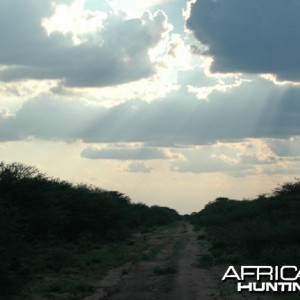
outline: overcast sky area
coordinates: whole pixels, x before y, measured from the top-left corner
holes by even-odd
[[[0,160],[8,163],[16,161],[35,166],[50,176],[77,183],[86,183],[110,190],[117,190],[129,196],[133,201],[172,207],[182,213],[198,212],[207,203],[221,196],[236,199],[251,199],[262,193],[271,192],[276,186],[300,176],[300,0],[199,0],[195,1],[177,0],[44,0],[0,0]]]

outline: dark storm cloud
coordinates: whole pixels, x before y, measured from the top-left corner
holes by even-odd
[[[0,81],[7,82],[29,79],[53,79],[60,80],[64,85],[74,87],[98,87],[124,83],[147,77],[155,73],[156,67],[150,60],[148,51],[159,43],[163,35],[168,29],[166,16],[162,12],[158,12],[152,16],[148,14],[136,19],[128,19],[120,15],[109,15],[105,21],[103,30],[87,35],[85,41],[77,45],[73,44],[71,34],[64,35],[55,31],[49,37],[42,25],[42,19],[53,15],[54,11],[51,1],[15,0],[8,1],[0,0],[0,38],[1,42],[0,55],[0,64],[10,68],[0,71]],[[72,1],[56,1],[66,3]]]
[[[204,54],[213,57],[212,71],[224,73],[231,72],[258,73],[271,73],[276,75],[279,80],[283,80],[300,81],[300,38],[299,34],[300,28],[300,20],[299,16],[300,6],[300,1],[296,0],[290,0],[286,1],[278,0],[198,0],[196,3],[192,4],[190,17],[187,21],[187,27],[192,30],[195,36],[201,43],[207,45],[208,49]]]
[[[260,79],[250,82],[245,82],[238,87],[230,89],[226,92],[213,92],[209,97],[208,101],[200,101],[192,94],[183,89],[179,91],[169,94],[166,98],[148,103],[141,101],[131,101],[109,108],[93,105],[87,105],[83,102],[49,98],[45,95],[24,103],[18,112],[13,116],[0,118],[0,140],[19,139],[24,139],[28,137],[51,140],[55,139],[70,141],[80,139],[86,142],[93,143],[141,142],[153,145],[157,144],[172,145],[177,144],[181,145],[213,143],[218,140],[228,140],[265,137],[278,138],[284,138],[300,135],[299,121],[300,117],[300,87],[275,86],[270,82]]]

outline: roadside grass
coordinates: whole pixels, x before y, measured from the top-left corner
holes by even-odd
[[[195,267],[201,268],[208,269],[214,266],[215,264],[215,259],[212,255],[207,253],[208,254],[204,254],[198,255],[196,262],[194,264]]]
[[[56,299],[52,294],[69,294],[72,299],[78,299],[73,295],[78,295],[79,299],[84,295],[93,292],[93,283],[106,273],[109,269],[123,265],[128,262],[135,263],[141,260],[148,260],[152,259],[158,254],[161,249],[157,246],[152,247],[149,243],[149,235],[148,234],[135,237],[123,242],[108,244],[84,242],[80,244],[65,244],[49,246],[46,248],[35,249],[31,262],[30,271],[32,280],[26,286],[23,291],[23,299],[29,299],[33,295],[40,295],[49,299]]]
[[[169,240],[168,231],[170,227],[176,228],[181,223],[176,224],[152,228],[139,233],[124,241],[112,243],[106,243],[99,241],[94,242],[88,238],[75,243],[57,242],[37,246],[33,246],[32,254],[28,261],[28,275],[31,279],[22,292],[22,299],[27,300],[32,299],[32,296],[39,296],[49,299],[58,299],[60,295],[64,295],[69,299],[78,300],[93,292],[94,288],[94,283],[106,274],[110,269],[124,265],[129,262],[134,264],[140,261],[150,261],[155,259],[165,246],[162,241]],[[166,265],[156,270],[155,274],[174,274],[176,270],[171,263],[178,254],[181,245],[175,244]],[[130,266],[122,271],[122,275],[127,275],[130,271]],[[159,241],[158,243],[152,243],[153,238]]]
[[[140,260],[146,261],[150,261],[154,259],[162,250],[163,249],[163,245],[161,244],[157,244],[159,245],[153,245],[144,250],[142,254],[141,252],[141,256]]]
[[[206,240],[206,236],[204,234],[200,234],[197,236],[197,240],[200,241]]]
[[[47,292],[66,293],[82,293],[89,292],[93,291],[93,286],[91,285],[87,282],[82,280],[76,279],[68,279],[62,278],[64,279],[57,279],[52,282],[48,286],[44,287]]]
[[[206,249],[206,253],[202,253],[197,255],[197,259],[196,260],[193,264],[194,267],[208,269],[216,265],[217,260],[215,256],[211,251],[211,246],[208,240],[207,239],[206,235],[202,228],[197,227],[193,226],[193,230],[198,233],[197,237],[197,241],[201,244],[204,249]]]

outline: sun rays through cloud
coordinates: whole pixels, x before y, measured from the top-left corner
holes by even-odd
[[[199,209],[224,191],[227,196],[253,197],[282,182],[298,176],[300,172],[300,105],[299,40],[297,36],[300,26],[298,15],[299,1],[291,0],[287,3],[275,0],[271,4],[266,0],[247,2],[231,0],[226,1],[200,0],[196,1],[172,0],[138,1],[106,0],[46,0],[42,2],[13,0],[0,2],[0,16],[2,23],[0,34],[2,45],[0,52],[0,155],[3,160],[24,162],[37,166],[52,176],[65,178],[75,182],[86,182],[126,192],[137,202],[154,203],[151,192],[160,203],[187,212]]]

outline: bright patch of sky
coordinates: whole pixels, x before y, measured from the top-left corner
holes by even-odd
[[[143,13],[147,10],[149,10],[155,7],[159,7],[162,5],[173,3],[177,1],[178,0],[144,0],[146,1],[130,0],[123,1],[121,0],[107,0],[103,1],[91,0],[86,0],[85,7],[95,10],[104,10],[104,11],[112,9],[115,11],[122,11],[128,13],[129,16],[138,16]]]

